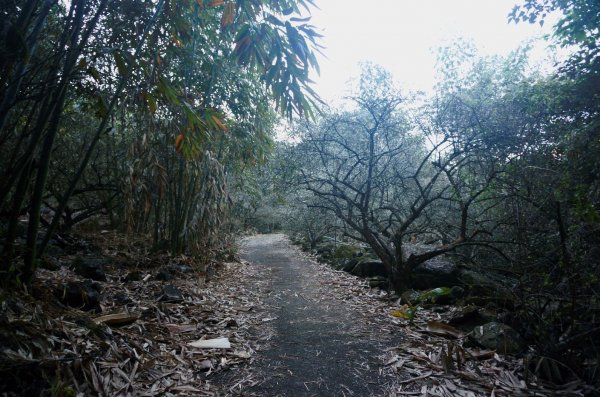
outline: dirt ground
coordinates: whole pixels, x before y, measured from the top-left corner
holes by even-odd
[[[320,266],[304,257],[282,234],[250,236],[243,243],[242,258],[252,263],[268,281],[268,295],[265,299],[268,324],[272,327],[273,335],[268,348],[258,354],[255,371],[262,379],[256,386],[246,391],[248,395],[265,396],[378,396],[389,395],[393,377],[382,370],[384,352],[398,337],[391,334],[382,334],[369,326],[374,320],[367,310],[361,311],[355,306],[348,303],[322,271]]]

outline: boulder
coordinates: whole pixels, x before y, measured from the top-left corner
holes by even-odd
[[[498,275],[486,275],[477,271],[469,269],[461,269],[459,275],[459,282],[467,289],[469,296],[466,300],[467,303],[471,303],[480,306],[486,306],[491,305],[510,309],[514,308],[514,297],[509,286],[515,282],[511,279]]]
[[[184,299],[182,293],[178,288],[174,286],[169,284],[164,286],[162,290],[162,294],[159,300],[163,302],[174,303],[178,303],[183,302]]]
[[[458,269],[457,265],[450,261],[441,257],[437,257],[424,262],[415,267],[412,274],[413,288],[418,289],[429,289],[446,286],[447,287],[455,285],[458,283]]]
[[[375,276],[388,277],[387,271],[382,261],[376,260],[368,260],[358,262],[352,269],[350,273],[356,276],[365,278],[370,277],[377,277]]]
[[[469,341],[481,347],[493,350],[501,354],[517,354],[524,350],[525,346],[525,343],[520,335],[512,328],[508,325],[496,322],[490,322],[483,325],[475,327],[469,335]]]
[[[82,281],[84,282],[72,281],[60,286],[56,289],[55,294],[62,303],[68,306],[78,308],[85,311],[90,311],[101,312],[100,303],[100,296],[101,288],[98,283],[94,283],[89,280]]]
[[[510,296],[510,290],[504,286],[502,282],[480,272],[470,269],[461,269],[458,278],[460,283],[466,287],[468,287],[471,294],[482,296]]]
[[[89,279],[97,281],[107,281],[106,275],[104,271],[104,267],[107,263],[107,260],[103,258],[91,257],[78,257],[73,260],[72,266],[76,274]]]

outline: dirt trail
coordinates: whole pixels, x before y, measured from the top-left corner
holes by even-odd
[[[247,392],[259,396],[383,396],[389,394],[389,378],[381,369],[384,349],[390,346],[391,335],[382,335],[368,325],[372,321],[366,313],[347,303],[332,285],[331,281],[323,278],[319,271],[320,266],[305,258],[282,234],[252,236],[244,241],[242,249],[242,258],[254,264],[269,281],[268,295],[265,299],[268,324],[273,327],[273,336],[268,347],[259,352],[256,371],[263,380]]]

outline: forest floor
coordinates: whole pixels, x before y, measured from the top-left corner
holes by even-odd
[[[580,381],[557,388],[537,382],[527,369],[526,357],[506,356],[462,345],[466,336],[446,322],[461,309],[453,306],[436,306],[419,310],[411,321],[403,316],[407,308],[383,290],[368,287],[368,282],[315,261],[279,234],[250,236],[241,241],[241,260],[220,264],[213,275],[197,271],[193,258],[148,252],[146,240],[136,241],[113,232],[102,232],[74,242],[76,249],[61,251],[46,259],[55,262],[54,270],[40,269],[28,291],[0,291],[0,396],[244,396],[406,396],[575,396],[592,395]],[[61,304],[61,284],[89,282],[75,272],[71,263],[84,254],[106,259],[106,278],[93,284],[100,293],[98,313]],[[179,296],[169,297],[175,289]]]
[[[228,389],[231,394],[246,396],[449,396],[546,396],[585,395],[578,384],[562,386],[560,390],[544,387],[528,377],[523,358],[499,355],[495,352],[463,347],[464,335],[444,322],[459,309],[445,306],[420,311],[412,322],[395,315],[401,307],[387,292],[369,288],[365,281],[316,262],[290,243],[283,234],[249,236],[242,243],[241,256],[251,274],[249,287],[261,297],[263,318],[259,327],[255,328],[253,338],[261,341],[250,364],[220,378],[239,381]]]

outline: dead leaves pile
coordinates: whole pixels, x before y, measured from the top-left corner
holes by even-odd
[[[222,395],[221,390],[230,386],[214,382],[223,372],[252,361],[257,345],[250,336],[250,328],[261,323],[260,313],[261,299],[257,289],[247,289],[248,279],[258,282],[248,265],[237,263],[227,263],[220,266],[217,276],[206,284],[201,273],[187,274],[169,282],[182,291],[184,298],[183,303],[163,303],[160,299],[163,282],[154,280],[155,269],[142,270],[142,281],[121,282],[128,269],[116,269],[108,274],[108,281],[102,284],[102,314],[96,314],[62,306],[51,293],[52,289],[61,282],[78,278],[65,266],[57,271],[39,270],[33,295],[23,294],[2,300],[0,311],[0,376],[6,380],[0,383],[0,391],[12,395],[41,394],[42,390],[49,395],[154,396],[188,395],[201,396]],[[41,379],[38,385],[28,379],[33,372]],[[116,297],[127,297],[128,304],[118,304]],[[9,375],[16,380],[12,384],[8,379]]]
[[[445,397],[508,396],[577,396],[600,395],[600,391],[580,380],[558,386],[540,381],[527,368],[527,358],[507,355],[499,355],[495,351],[464,347],[465,333],[447,324],[447,320],[460,308],[450,306],[440,307],[441,313],[421,308],[413,315],[406,314],[409,308],[394,300],[384,291],[369,288],[367,282],[341,271],[333,270],[330,266],[313,261],[314,266],[318,267],[321,283],[331,289],[338,298],[369,319],[368,326],[371,333],[379,335],[390,334],[401,334],[402,342],[389,348],[386,355],[382,357],[384,371],[396,375],[397,383],[390,392],[390,396],[441,396]]]

